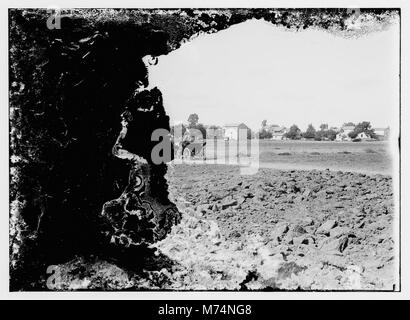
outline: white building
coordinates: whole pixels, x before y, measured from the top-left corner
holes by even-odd
[[[249,130],[248,126],[247,126],[243,123],[235,123],[233,124],[226,124],[224,127],[224,138],[230,140],[239,140],[239,130],[240,130],[244,129]]]
[[[336,136],[336,141],[349,141],[353,140],[349,137],[349,133],[355,130],[355,126],[342,126],[339,133]]]
[[[341,132],[343,132],[348,135],[350,132],[354,131],[355,127],[356,126],[342,126],[341,128]]]
[[[376,135],[380,140],[384,140],[388,139],[389,134],[390,130],[390,128],[388,127],[386,128],[374,128],[374,131]]]
[[[350,137],[342,132],[339,132],[336,136],[335,140],[338,141],[350,141],[351,139]]]
[[[369,135],[364,132],[362,132],[358,134],[356,138],[363,140],[371,140],[371,139],[370,135]]]
[[[272,135],[272,140],[286,140],[285,135],[287,131],[286,127],[274,125],[272,126],[270,126],[268,130]]]

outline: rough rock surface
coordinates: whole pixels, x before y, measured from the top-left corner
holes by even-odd
[[[289,262],[293,262],[306,269],[283,282],[281,288],[332,290],[358,288],[366,290],[377,289],[391,289],[397,284],[395,262],[393,223],[394,215],[392,181],[390,176],[323,170],[300,171],[296,170],[286,171],[266,169],[260,169],[256,175],[240,176],[238,168],[226,166],[180,165],[173,168],[168,177],[173,195],[184,195],[184,206],[195,210],[199,206],[215,207],[219,210],[207,210],[202,213],[202,218],[217,222],[223,237],[240,245],[256,236],[261,238],[265,249],[273,255],[280,254]],[[219,204],[245,198],[243,203],[224,209]],[[347,274],[356,280],[350,279]]]
[[[181,216],[176,207],[168,198],[168,185],[164,176],[168,166],[164,163],[155,164],[151,156],[151,151],[155,146],[155,141],[151,141],[151,132],[158,128],[169,130],[169,118],[164,111],[161,92],[155,88],[151,90],[141,90],[131,99],[122,115],[122,129],[112,149],[115,156],[130,164],[130,170],[128,184],[124,189],[120,197],[107,202],[103,205],[101,217],[106,221],[104,232],[110,243],[123,247],[143,245],[153,243],[164,238],[174,225],[180,221]],[[172,161],[172,148],[171,153],[166,161]],[[167,141],[171,147],[171,140]]]

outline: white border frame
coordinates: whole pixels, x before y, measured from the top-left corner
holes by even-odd
[[[0,225],[0,299],[58,299],[79,299],[83,300],[92,299],[104,299],[171,300],[180,299],[193,300],[200,299],[213,300],[232,299],[236,300],[243,299],[253,300],[312,299],[410,299],[410,232],[404,232],[410,229],[410,218],[407,214],[409,207],[409,198],[404,197],[410,192],[408,177],[409,171],[408,129],[405,124],[409,123],[408,101],[406,87],[409,67],[407,57],[410,52],[409,48],[410,30],[409,15],[410,5],[405,0],[381,1],[303,1],[299,0],[279,1],[255,0],[251,1],[237,0],[177,0],[169,1],[163,0],[115,1],[100,0],[70,1],[11,1],[7,0],[1,2],[1,64],[6,71],[1,78],[0,145],[2,152],[0,159],[1,192],[0,197],[1,208]],[[306,8],[314,7],[331,8],[343,8],[347,7],[358,8],[370,7],[375,8],[401,8],[401,240],[401,292],[252,292],[149,292],[9,292],[9,250],[8,246],[9,238],[9,187],[8,183],[9,175],[9,151],[8,112],[9,108],[8,99],[8,8],[20,8],[46,8],[50,7],[73,8],[170,8]],[[396,211],[396,217],[400,214]]]

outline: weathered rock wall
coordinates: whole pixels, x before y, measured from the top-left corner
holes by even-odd
[[[108,21],[95,25],[90,21],[76,17],[64,17],[61,22],[64,27],[59,30],[48,30],[44,14],[16,11],[12,11],[10,15],[11,61],[10,86],[11,154],[11,192],[12,210],[13,232],[11,236],[12,270],[27,270],[24,274],[19,271],[13,279],[17,281],[16,286],[44,272],[47,266],[77,254],[105,252],[105,242],[102,236],[100,213],[105,202],[120,196],[127,185],[129,172],[133,164],[113,156],[112,149],[121,128],[121,114],[138,87],[147,85],[147,69],[141,58],[149,54],[155,55],[167,53],[167,35],[163,32],[139,26],[121,24]],[[150,133],[146,132],[138,138],[141,151],[150,139]]]

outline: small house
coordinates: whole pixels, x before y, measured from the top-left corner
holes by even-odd
[[[286,140],[285,135],[287,131],[286,127],[275,125],[272,126],[270,126],[268,130],[272,135],[272,140]]]
[[[355,127],[356,126],[342,126],[340,130],[336,136],[336,141],[349,141],[353,140],[349,137],[349,133],[354,131]]]
[[[372,139],[371,136],[364,132],[360,132],[356,137],[355,139],[367,140],[371,140]]]
[[[378,139],[381,140],[387,140],[389,136],[390,130],[390,128],[388,127],[386,128],[374,128],[374,132]]]
[[[353,140],[349,137],[349,135],[343,132],[339,132],[336,136],[335,140],[338,141],[349,141]]]
[[[224,138],[228,140],[239,140],[239,134],[240,130],[247,130],[247,132],[250,130],[248,126],[247,126],[243,123],[236,123],[232,124],[226,124],[224,127]]]

